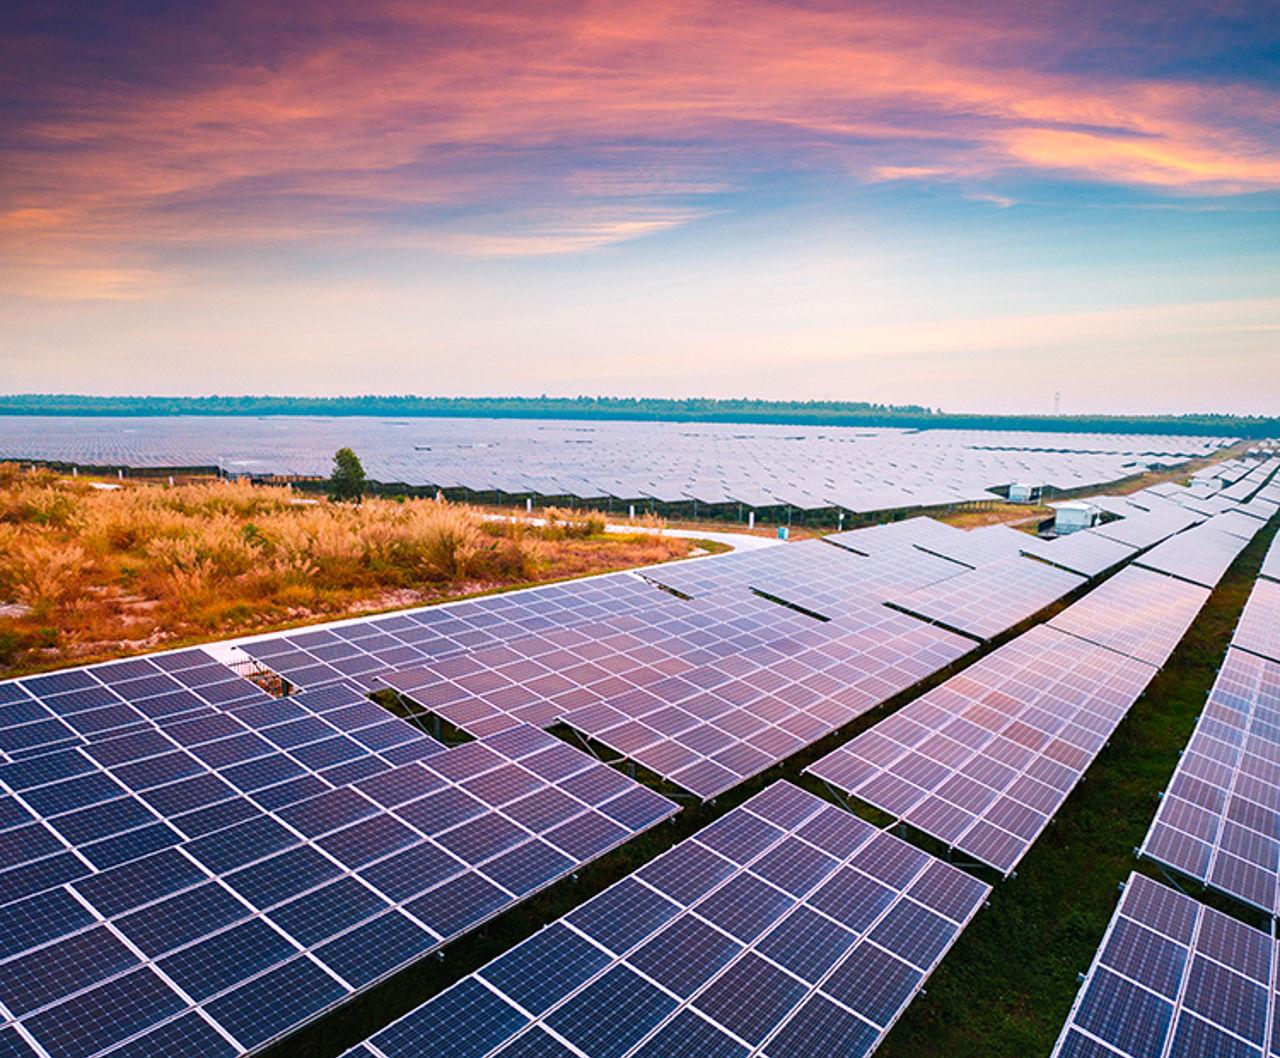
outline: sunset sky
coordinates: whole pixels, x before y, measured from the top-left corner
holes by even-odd
[[[341,393],[706,395],[914,402],[958,410],[1027,411],[1099,411],[1280,411],[1280,21],[1274,1],[1080,0],[1057,2],[556,2],[156,3],[4,4],[0,42],[0,392],[337,394]]]

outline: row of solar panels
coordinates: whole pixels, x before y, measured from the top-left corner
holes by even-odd
[[[239,419],[232,430],[219,418],[101,420],[51,417],[34,430],[30,419],[0,416],[0,457],[43,460],[91,466],[218,466],[229,472],[323,476],[329,473],[331,453],[342,445],[356,448],[373,480],[414,486],[546,495],[770,506],[787,504],[804,509],[833,507],[869,511],[990,499],[990,489],[1014,481],[1031,481],[1071,489],[1116,480],[1151,462],[1172,462],[1207,455],[1232,442],[1229,438],[1042,434],[791,426],[598,422],[593,424],[489,419],[419,419],[395,422],[358,418],[331,420],[294,416]]]
[[[267,639],[245,649],[291,682],[314,686],[346,677],[397,690],[414,713],[432,714],[477,737],[523,721],[546,727],[560,721],[705,800],[758,773],[962,657],[976,640],[994,637],[1138,551],[1093,530],[1046,542],[1000,525],[967,532],[920,518],[782,547],[651,568],[644,576],[678,595],[647,591],[641,581],[624,576]],[[1185,514],[1173,520],[1134,509],[1134,518],[1155,518],[1166,536],[1201,516]]]
[[[1139,853],[1159,864],[1263,911],[1272,918],[1272,929],[1263,931],[1136,873],[1131,875],[1058,1041],[1054,1058],[1135,1058],[1160,1055],[1271,1058],[1280,1053],[1280,947],[1273,921],[1280,909],[1280,734],[1280,539],[1270,547],[1204,709]]]
[[[506,642],[495,658],[484,654],[403,670],[382,678],[416,704],[474,732],[471,723],[494,725],[502,712],[545,724],[560,721],[705,800],[758,773],[955,661],[972,649],[979,632],[993,637],[1086,581],[1084,577],[1023,557],[1015,550],[1038,542],[1003,526],[973,535],[922,518],[874,530],[874,555],[853,550],[861,531],[833,538],[841,547],[819,541],[649,569],[644,576],[685,598],[658,609],[665,619],[675,606],[705,631],[709,615],[749,613],[760,625],[714,628],[713,650],[697,638],[697,649],[668,657],[653,653],[669,644],[658,627],[621,629],[617,620]],[[919,584],[941,578],[977,611],[969,620],[951,616],[969,635],[954,634],[942,621],[922,621],[881,604],[897,579]],[[539,688],[540,674],[516,688],[495,679],[514,658],[524,676],[557,656],[557,672],[571,681]],[[761,600],[762,596],[821,620],[807,620]],[[642,660],[632,648],[642,637],[651,654]],[[1116,545],[1101,540],[1112,565]],[[651,615],[633,611],[629,617],[649,622]],[[552,652],[548,638],[565,650]]]
[[[811,766],[809,771],[835,788],[871,804],[1006,874],[1014,869],[1188,629],[1229,564],[1266,523],[1256,517],[1223,515],[1208,519],[1142,554],[1129,566],[1041,626],[1009,642]]]
[[[1262,575],[1254,585],[1201,716],[1162,800],[1155,820],[1142,846],[1143,854],[1201,882],[1273,914],[1280,913],[1280,611],[1280,545],[1272,543]]]

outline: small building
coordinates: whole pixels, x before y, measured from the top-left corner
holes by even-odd
[[[1024,483],[1014,483],[1009,486],[1008,495],[1008,501],[1015,503],[1032,503],[1038,501],[1040,488]]]
[[[1100,522],[1102,513],[1100,508],[1092,504],[1079,501],[1073,501],[1057,505],[1054,521],[1054,531],[1056,535],[1061,536],[1085,529],[1091,528]]]

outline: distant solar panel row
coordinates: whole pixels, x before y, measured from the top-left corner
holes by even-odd
[[[808,771],[837,788],[870,803],[1008,875],[1040,834],[1156,671],[1151,666],[1043,625],[1011,641],[812,765]]]
[[[1058,435],[1009,431],[912,430],[786,425],[425,418],[391,421],[375,417],[341,417],[341,421],[293,415],[264,417],[93,418],[0,416],[0,458],[37,459],[91,466],[215,467],[238,473],[327,476],[332,452],[345,444],[357,448],[372,481],[522,494],[736,504],[870,511],[991,499],[990,487],[1018,479],[1072,489],[1126,477],[1137,463],[1186,459],[1215,453],[1227,439],[1116,435]]]
[[[1157,667],[1163,666],[1211,594],[1208,588],[1134,566],[1120,571],[1097,588],[1049,620],[1050,626]]]
[[[822,1056],[860,1058],[871,1053],[989,894],[988,886],[795,787],[781,781],[379,1033],[351,1054],[393,1058],[534,1058],[724,1058]]]
[[[1280,1053],[1273,1027],[1277,985],[1275,944],[1270,936],[1138,874],[1132,874],[1052,1055],[1058,1058],[1262,1058]]]
[[[1087,579],[1069,572],[1016,555],[1001,559],[933,585],[892,597],[888,601],[895,607],[907,613],[983,640],[994,638],[1084,584]]]
[[[966,639],[881,608],[862,621],[821,625],[610,698],[563,715],[563,722],[706,800],[778,762],[963,656],[973,647]]]
[[[56,1058],[145,1054],[234,1054],[260,1045],[673,813],[675,805],[539,730],[525,726],[449,751],[345,685],[334,685],[286,699],[274,700],[196,650],[0,684],[4,733],[61,721],[75,736],[22,745],[0,769],[0,1022]],[[116,710],[100,724],[84,725],[78,718],[107,709]],[[169,674],[196,687],[165,688],[160,676]],[[105,688],[125,702],[105,703]]]

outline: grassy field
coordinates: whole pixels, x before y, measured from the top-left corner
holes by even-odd
[[[681,558],[718,546],[657,534],[606,534],[600,514],[551,511],[547,525],[487,520],[473,508],[426,499],[368,499],[359,505],[300,498],[288,489],[213,482],[184,484],[91,482],[0,464],[0,677],[229,636],[414,605]]]
[[[1153,817],[1157,801],[1194,726],[1275,527],[1274,523],[1258,536],[1233,565],[1164,669],[1160,672],[1011,879],[999,883],[991,871],[984,878],[996,885],[988,907],[979,914],[877,1053],[878,1058],[1042,1058],[1049,1054],[1078,988],[1076,974],[1087,968],[1118,898],[1117,887],[1135,867],[1157,876],[1149,864],[1139,866],[1133,855]],[[775,781],[784,778],[831,798],[823,784],[801,776],[804,767],[952,674],[947,670],[708,805],[689,804],[677,817],[537,895],[432,957],[414,965],[273,1048],[269,1058],[305,1053],[321,1058],[335,1056],[538,930]],[[887,820],[869,808],[859,812],[881,826]],[[958,663],[963,668],[987,651],[979,651]],[[1038,617],[1042,619],[1067,604],[1065,600]],[[1209,899],[1238,914],[1234,904]]]

